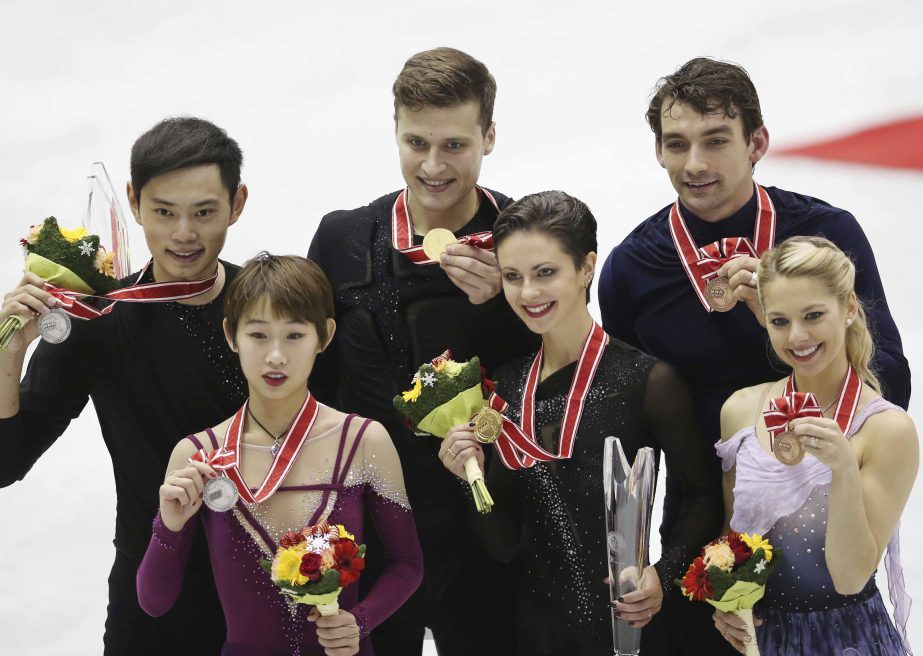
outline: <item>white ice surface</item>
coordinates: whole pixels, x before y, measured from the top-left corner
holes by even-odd
[[[9,289],[18,278],[22,260],[17,241],[26,226],[52,213],[66,223],[79,223],[90,162],[104,160],[118,188],[127,180],[129,147],[137,136],[167,114],[194,114],[216,121],[243,145],[250,200],[241,221],[231,229],[224,256],[239,263],[259,250],[304,254],[320,216],[333,209],[359,206],[401,185],[394,142],[390,86],[403,61],[413,52],[444,44],[462,48],[486,62],[499,82],[497,150],[483,162],[482,183],[516,197],[546,188],[561,188],[587,201],[600,221],[600,250],[605,255],[639,221],[673,200],[673,191],[653,157],[653,139],[642,118],[648,94],[657,78],[701,53],[745,64],[758,87],[773,146],[795,144],[873,123],[923,112],[923,64],[918,45],[923,39],[923,4],[902,0],[750,3],[607,2],[483,2],[429,3],[239,2],[5,2],[0,17],[0,278]],[[100,654],[115,505],[111,468],[93,412],[89,408],[20,483],[0,492],[0,654]],[[873,244],[889,301],[913,368],[923,361],[923,309],[913,262],[922,233],[917,195],[923,196],[923,174],[773,157],[772,150],[757,170],[760,182],[808,193],[855,212]],[[923,530],[916,521],[923,507],[919,484],[904,514],[903,551],[910,593],[923,594]],[[134,264],[148,257],[139,228],[130,226]],[[917,612],[911,617],[911,637],[923,636],[923,621]]]

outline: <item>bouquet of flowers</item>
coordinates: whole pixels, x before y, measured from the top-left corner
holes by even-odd
[[[752,614],[753,607],[764,595],[766,582],[773,568],[773,546],[759,534],[748,534],[731,531],[705,546],[689,568],[681,581],[677,581],[683,594],[691,600],[705,601],[720,610],[734,613],[747,623],[750,639],[746,646],[746,656],[759,656]]]
[[[476,414],[475,437],[484,443],[491,443],[499,434],[501,419],[498,413],[486,407],[479,359],[474,357],[466,363],[460,363],[453,360],[449,350],[433,360],[419,367],[412,379],[412,388],[393,398],[394,407],[418,430],[443,438],[453,426],[470,421]],[[464,462],[466,473],[478,511],[482,513],[490,512],[494,504],[484,482],[484,477],[473,455]]]
[[[260,564],[283,594],[295,602],[315,606],[323,617],[336,615],[339,609],[338,597],[343,588],[356,581],[365,565],[364,557],[367,546],[356,544],[354,535],[350,534],[343,525],[332,525],[323,522],[313,526],[306,526],[300,531],[289,531],[281,538],[277,552],[272,560],[261,559]]]
[[[27,235],[19,241],[26,252],[25,271],[34,273],[49,283],[85,295],[108,293],[117,287],[114,266],[115,253],[101,247],[99,236],[89,234],[84,227],[69,229],[59,226],[55,217],[48,217],[42,224],[31,226]],[[6,348],[13,336],[26,323],[22,317],[10,316],[0,327],[0,349]]]

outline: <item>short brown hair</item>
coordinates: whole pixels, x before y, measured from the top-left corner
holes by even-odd
[[[396,122],[398,109],[403,106],[412,111],[418,111],[427,106],[443,108],[454,107],[471,100],[479,102],[481,131],[485,134],[491,126],[496,90],[496,81],[483,63],[460,50],[446,47],[442,47],[418,53],[407,60],[392,88],[394,99],[394,117]]]
[[[327,319],[334,317],[334,304],[330,283],[321,269],[313,262],[299,256],[275,256],[264,251],[246,263],[229,284],[224,305],[224,312],[228,325],[228,331],[232,338],[236,335],[238,324],[242,317],[260,303],[265,301],[276,316],[305,321],[315,325],[320,345],[327,342]]]
[[[662,137],[662,118],[677,101],[688,105],[703,115],[721,111],[729,118],[741,117],[745,139],[749,142],[754,131],[763,126],[763,122],[758,95],[754,85],[745,69],[735,64],[703,57],[691,60],[679,67],[674,74],[661,78],[658,82],[646,113],[646,118],[659,143]]]

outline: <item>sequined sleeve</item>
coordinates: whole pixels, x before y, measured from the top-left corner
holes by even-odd
[[[361,443],[361,460],[353,468],[362,467],[358,474],[366,481],[365,505],[372,517],[383,546],[386,565],[384,571],[358,605],[351,610],[357,620],[362,638],[397,610],[419,586],[423,573],[423,561],[414,518],[407,500],[400,460],[387,432],[378,424],[371,424]]]
[[[197,532],[198,517],[191,518],[179,532],[174,532],[164,526],[159,511],[154,520],[152,535],[148,548],[138,570],[136,581],[139,604],[145,612],[154,617],[162,616],[171,609],[179,596],[190,551]]]
[[[650,371],[645,388],[644,413],[646,423],[653,439],[665,455],[667,470],[680,481],[683,490],[681,510],[678,520],[667,534],[662,535],[662,557],[656,566],[665,594],[675,588],[674,579],[680,578],[701,547],[720,533],[723,516],[723,504],[716,458],[710,457],[697,433],[691,400],[685,384],[673,368],[659,361]]]

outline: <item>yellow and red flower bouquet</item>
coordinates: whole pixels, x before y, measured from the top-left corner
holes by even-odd
[[[749,656],[759,655],[752,615],[753,606],[764,596],[766,583],[774,567],[772,545],[759,534],[748,534],[731,531],[726,535],[722,536],[707,544],[690,566],[682,580],[677,582],[681,587],[681,593],[693,601],[705,601],[720,610],[734,613],[747,622],[750,639],[745,653]]]
[[[272,560],[261,559],[260,564],[283,594],[298,603],[315,606],[322,616],[336,615],[339,609],[338,598],[343,588],[355,582],[364,568],[365,545],[357,545],[354,536],[347,531],[343,525],[330,525],[326,521],[313,526],[306,526],[300,531],[288,531],[280,540],[276,554]]]
[[[84,227],[69,229],[59,226],[55,217],[48,217],[42,224],[31,226],[27,235],[20,242],[26,254],[25,271],[34,273],[50,284],[85,295],[102,294],[112,291],[117,285],[114,264],[115,253],[107,250],[101,245],[99,236],[88,233]],[[0,327],[0,349],[6,348],[14,334],[26,323],[27,317],[10,316]]]

